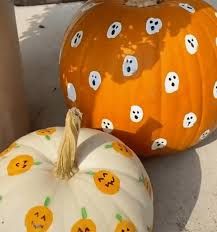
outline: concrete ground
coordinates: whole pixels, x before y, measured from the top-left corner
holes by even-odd
[[[147,160],[143,162],[151,178],[154,189],[155,197],[155,232],[217,232],[217,131],[199,146],[175,156]],[[66,28],[77,9],[83,3],[77,2],[77,3],[30,7],[15,7],[21,48],[23,59],[25,75],[25,83],[30,111],[32,129],[40,128],[55,125],[63,125],[66,109],[63,103],[62,95],[59,87],[58,76],[58,60],[60,45]],[[217,7],[217,0],[209,0],[213,4]],[[43,25],[46,28],[40,28],[39,25]]]

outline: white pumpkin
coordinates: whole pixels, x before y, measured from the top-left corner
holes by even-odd
[[[92,232],[151,232],[153,227],[153,195],[150,180],[143,166],[135,154],[119,140],[111,135],[93,129],[81,129],[78,137],[81,114],[76,110],[70,110],[67,115],[65,129],[60,127],[36,131],[19,139],[8,148],[0,154],[0,231],[5,232]]]

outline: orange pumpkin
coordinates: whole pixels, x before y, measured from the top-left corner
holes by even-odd
[[[118,137],[126,143],[139,154],[147,156],[152,155],[162,155],[186,149],[194,145],[199,141],[204,139],[217,127],[217,39],[217,19],[214,9],[205,2],[196,0],[165,0],[156,5],[147,7],[139,7],[135,5],[142,0],[93,0],[86,3],[80,10],[66,33],[60,55],[61,84],[68,107],[77,106],[84,114],[84,122],[83,126],[101,129]]]

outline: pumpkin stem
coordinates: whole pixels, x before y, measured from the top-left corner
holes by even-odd
[[[61,144],[60,144],[58,152],[58,159],[55,172],[57,177],[61,179],[69,179],[78,172],[78,168],[75,161],[76,156],[77,142],[81,124],[82,115],[80,111],[76,108],[72,108],[71,110],[68,110],[65,121],[65,127]]]
[[[162,2],[164,0],[126,0],[126,1],[125,5],[130,6],[141,7],[145,7],[154,6]]]

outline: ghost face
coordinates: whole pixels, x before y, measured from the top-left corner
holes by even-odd
[[[217,81],[216,81],[213,88],[213,95],[216,100],[217,98]]]
[[[111,133],[113,131],[114,127],[112,122],[108,119],[103,119],[101,125],[102,128],[104,132],[109,133]]]
[[[132,107],[131,105],[130,113],[130,117],[131,121],[137,123],[141,121],[142,121],[143,117],[143,110],[140,106],[134,105]]]
[[[80,32],[77,32],[74,36],[71,41],[71,47],[76,48],[79,46],[82,40],[83,36],[83,31],[78,31]]]
[[[161,29],[163,24],[162,23],[161,19],[157,18],[149,18],[146,23],[146,30],[149,35],[153,35],[160,32]]]
[[[183,127],[185,128],[189,128],[193,127],[196,122],[197,122],[197,118],[196,114],[195,114],[191,112],[191,113],[186,114],[183,121]]]
[[[195,13],[195,8],[192,6],[186,3],[180,3],[179,6],[190,13],[193,13],[191,14]]]
[[[189,34],[185,36],[185,44],[187,52],[192,55],[196,54],[197,50],[198,52],[199,44],[196,37],[193,35]]]
[[[166,77],[165,80],[165,89],[166,93],[173,93],[177,91],[179,87],[179,77],[177,73],[173,72],[169,72]]]
[[[162,148],[166,147],[167,143],[167,140],[163,138],[159,138],[155,140],[152,145],[152,150],[164,149]]]
[[[109,27],[107,33],[107,38],[112,39],[116,38],[121,32],[122,28],[122,24],[119,22],[113,22]]]
[[[125,77],[129,77],[134,75],[137,72],[138,68],[138,62],[136,57],[128,55],[129,56],[126,56],[123,62],[122,68],[123,74]]]
[[[202,134],[200,137],[200,140],[203,140],[207,138],[210,133],[210,130],[209,129],[207,130],[203,133]]]
[[[101,82],[101,77],[100,73],[96,71],[92,71],[91,73],[90,71],[89,78],[89,84],[92,89],[96,91],[100,86]]]

